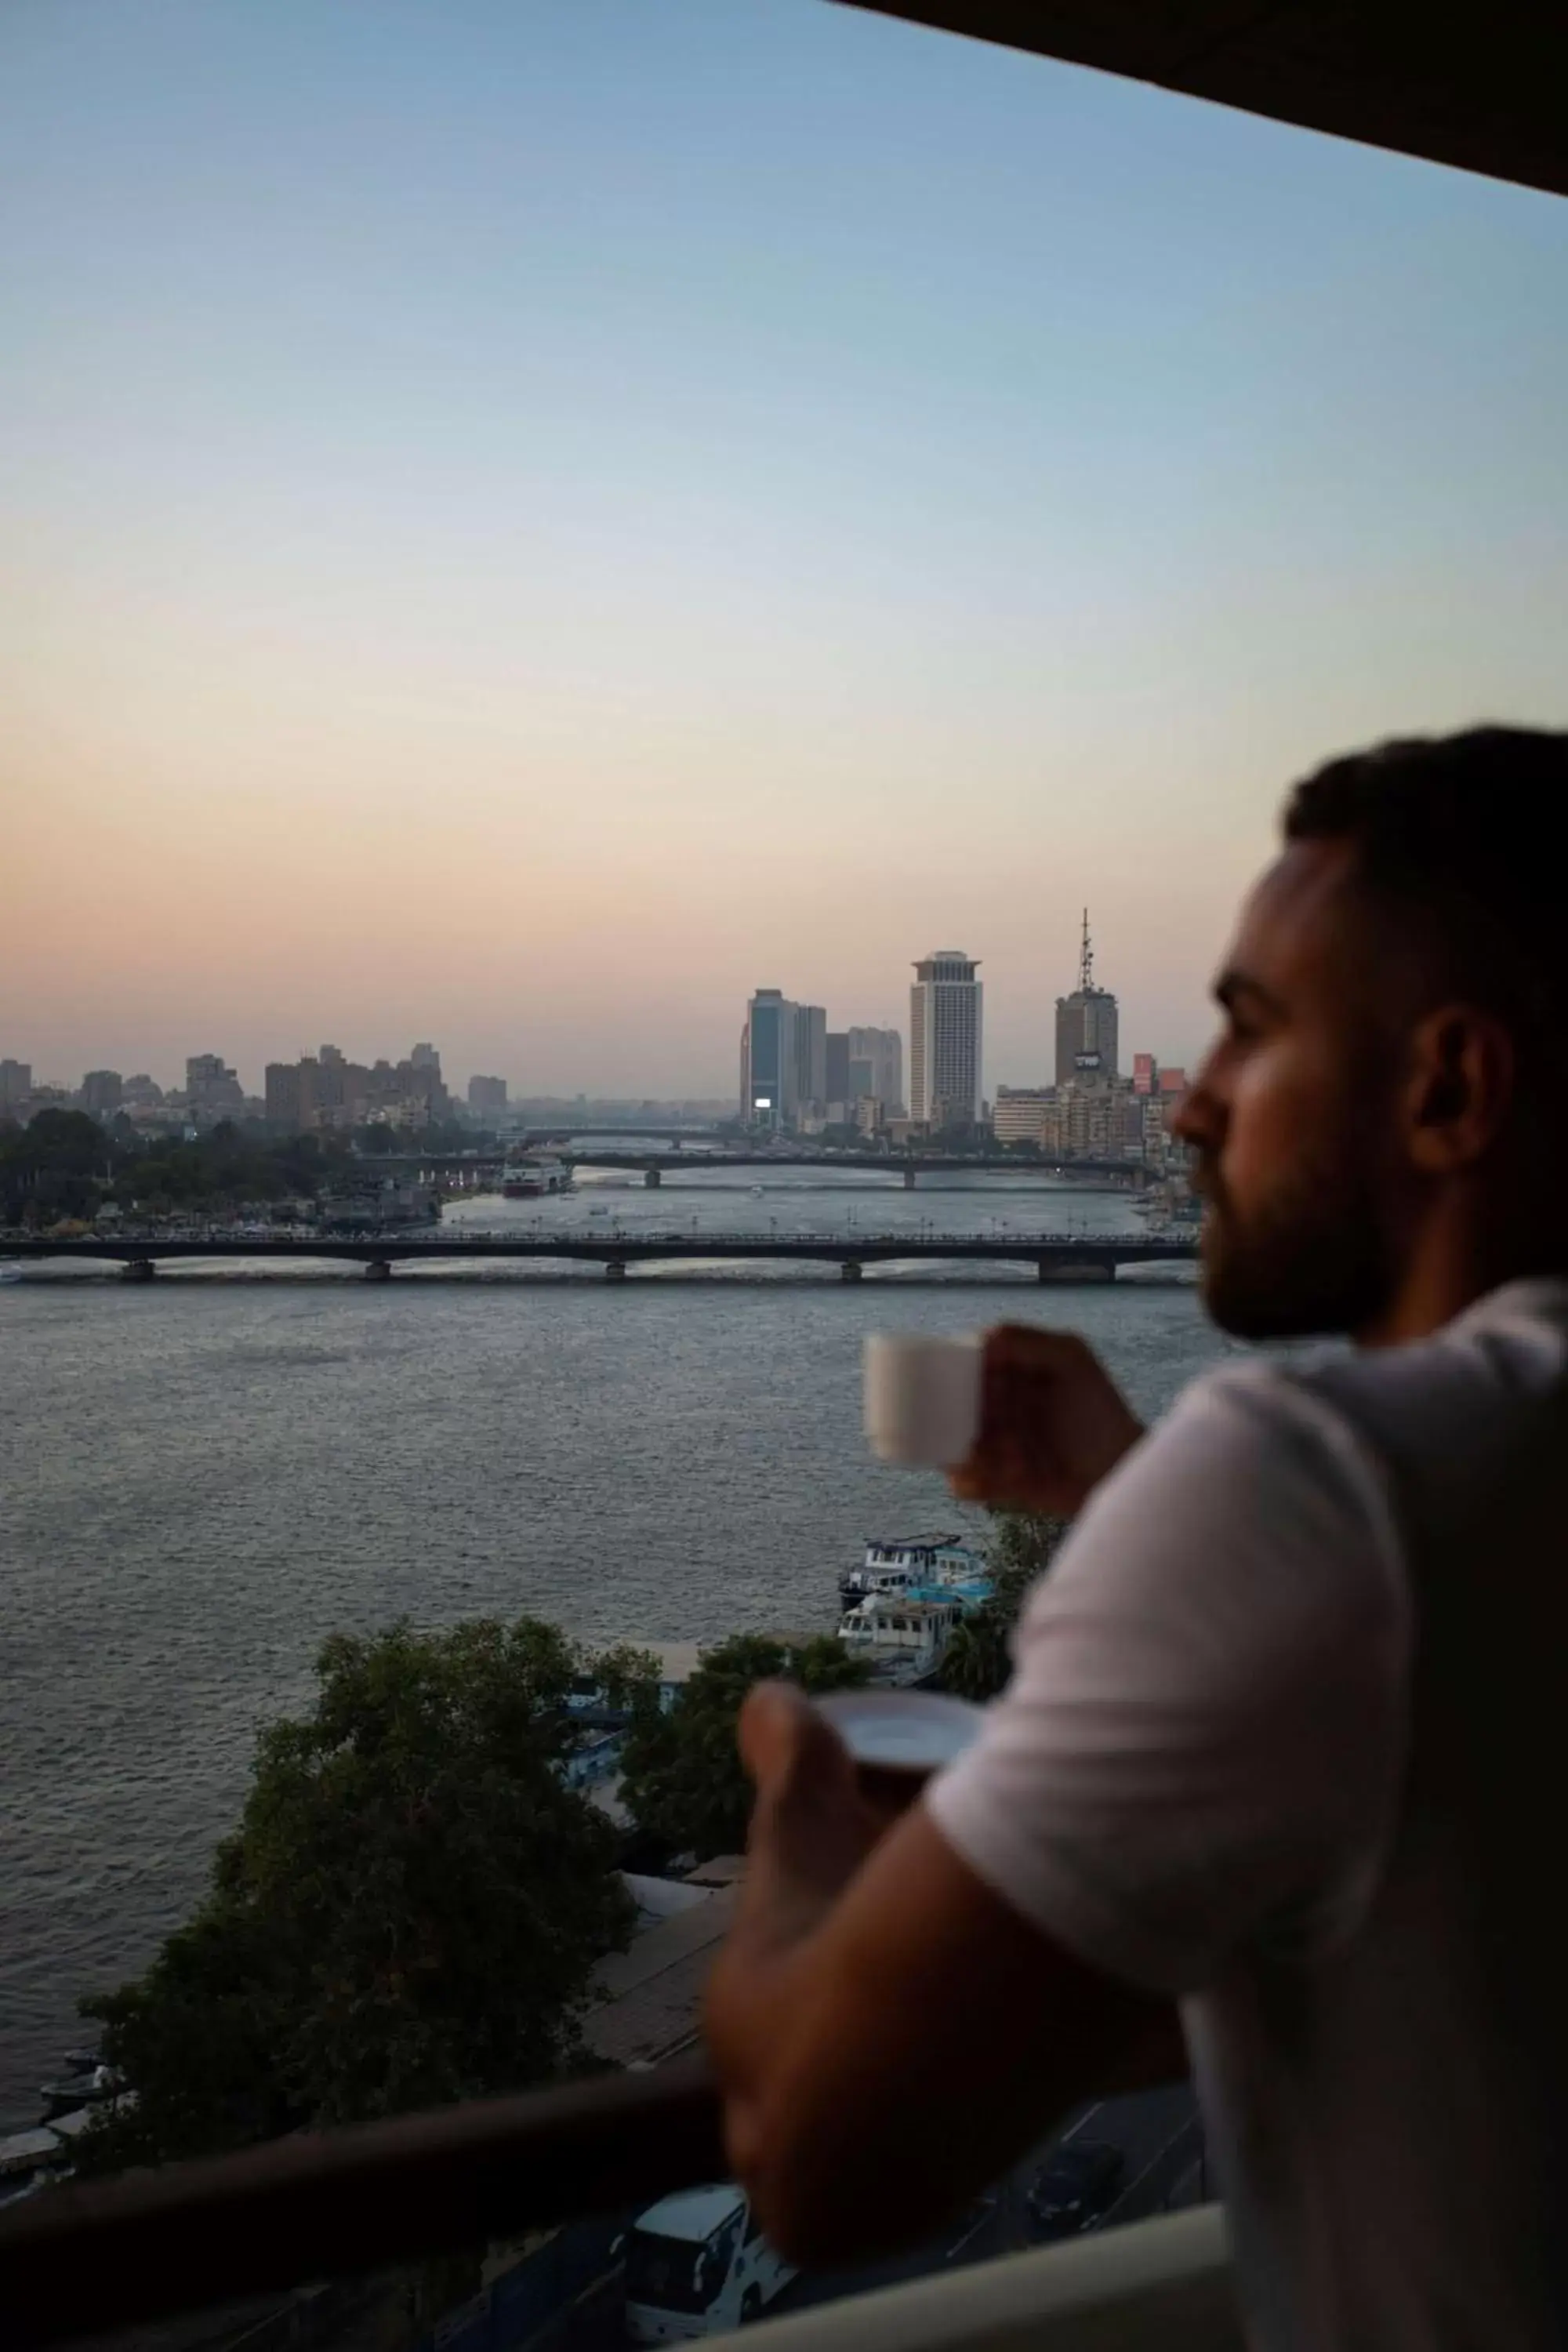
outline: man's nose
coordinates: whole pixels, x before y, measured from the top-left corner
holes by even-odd
[[[1171,1128],[1177,1139],[1201,1151],[1216,1150],[1226,1125],[1225,1108],[1215,1087],[1212,1059],[1205,1059],[1178,1106]]]

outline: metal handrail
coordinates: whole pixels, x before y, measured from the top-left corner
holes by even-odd
[[[1026,1255],[1040,1248],[1074,1251],[1159,1249],[1177,1245],[1171,1237],[1139,1230],[1110,1232],[1009,1229],[1001,1234],[947,1229],[847,1227],[835,1231],[779,1233],[750,1227],[706,1232],[679,1227],[650,1228],[610,1223],[602,1234],[578,1225],[540,1233],[470,1225],[447,1232],[388,1229],[325,1234],[288,1228],[237,1235],[223,1227],[172,1236],[132,1227],[100,1235],[51,1237],[0,1233],[0,1248],[34,1256],[113,1256],[132,1254],[173,1257],[200,1254],[307,1255],[351,1253],[374,1245],[407,1259],[460,1255],[597,1255],[613,1247],[719,1257],[732,1248],[772,1255],[816,1246],[830,1253],[888,1249],[913,1256],[947,1244],[988,1255],[1005,1248]],[[1182,1236],[1180,1246],[1196,1251],[1196,1242]]]
[[[0,2334],[7,2347],[35,2346],[321,2281],[384,2269],[590,2213],[636,2206],[671,2190],[726,2177],[719,2099],[704,2064],[696,2059],[536,2092],[322,2132],[303,2133],[225,2156],[59,2186],[0,2212]]]
[[[1245,2352],[1225,2221],[1218,2206],[1214,2205],[1124,2225],[1028,2252],[1013,2254],[821,2305],[764,2323],[748,2336],[770,2352]]]

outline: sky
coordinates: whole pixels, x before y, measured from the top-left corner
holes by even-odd
[[[1072,985],[1085,903],[1125,1048],[1190,1062],[1206,1034],[1205,986],[1289,781],[1337,750],[1479,719],[1568,722],[1568,206],[1557,199],[815,0],[6,0],[0,48],[0,1048],[70,1084],[86,1066],[177,1078],[187,1053],[219,1051],[258,1089],[263,1065],[331,1040],[364,1060],[436,1039],[449,1078],[494,1070],[522,1092],[730,1094],[745,996],[772,984],[848,1024],[907,1025],[911,961],[955,946],[984,963],[987,1089],[1049,1078],[1054,997]]]

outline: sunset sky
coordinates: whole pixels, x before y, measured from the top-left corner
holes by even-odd
[[[1079,908],[1092,908],[1101,978],[1122,997],[1122,1044],[1186,1061],[1205,1034],[1205,987],[1239,886],[1265,854],[1281,788],[1319,757],[1373,737],[1496,718],[1568,723],[1568,205],[814,0],[7,0],[0,28],[0,1048],[70,1084],[89,1065],[175,1078],[188,1052],[221,1051],[256,1089],[264,1064],[331,1039],[363,1059],[435,1038],[451,1079],[494,1069],[526,1092],[729,1093],[745,994],[774,984],[847,1022],[907,1024],[910,960],[942,944],[984,960],[988,1090],[1049,1076],[1052,1000],[1073,981]]]

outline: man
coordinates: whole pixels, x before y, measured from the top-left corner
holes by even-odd
[[[1563,1595],[1568,1504],[1568,929],[1562,914],[1568,736],[1487,729],[1339,760],[1296,789],[1280,856],[1250,897],[1215,990],[1226,1020],[1180,1117],[1205,1197],[1205,1295],[1217,1322],[1244,1339],[1345,1333],[1356,1347],[1236,1361],[1195,1384],[1148,1436],[1075,1339],[1005,1329],[988,1341],[983,1433],[958,1491],[984,1501],[1082,1514],[1019,1628],[1015,1678],[978,1743],[884,1834],[859,1804],[846,1753],[798,1696],[774,1685],[752,1695],[741,1735],[757,1791],[749,1883],[708,2009],[733,2158],[772,2236],[806,2261],[917,2239],[1085,2095],[1139,2079],[1177,2002],[1230,2213],[1252,2340],[1274,2352],[1568,2345],[1568,1970],[1555,1882],[1568,1675]]]

